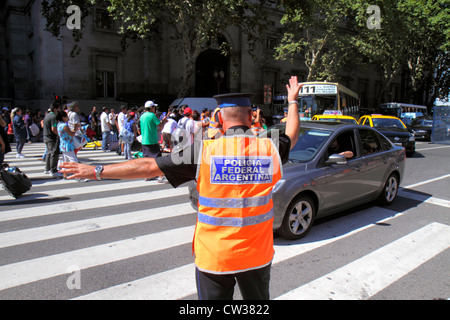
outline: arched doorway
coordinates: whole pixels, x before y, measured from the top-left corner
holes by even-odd
[[[196,62],[195,91],[195,95],[198,97],[211,97],[218,94],[228,93],[229,73],[229,58],[221,54],[221,51],[216,49],[209,49],[199,55]]]

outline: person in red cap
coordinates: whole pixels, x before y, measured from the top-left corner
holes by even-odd
[[[192,118],[192,110],[190,107],[186,106],[184,109],[183,113],[184,117],[178,121],[178,129],[180,129],[185,132],[181,135],[179,136],[183,137],[178,142],[182,144],[183,146],[186,145],[190,145],[193,143],[193,139],[195,127],[195,123],[193,119]],[[186,137],[187,141],[182,140]]]

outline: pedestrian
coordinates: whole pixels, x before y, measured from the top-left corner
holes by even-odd
[[[218,115],[220,112],[221,108],[216,108],[213,113],[210,119],[208,129],[207,127],[206,134],[206,138],[213,139],[218,139],[223,133],[222,125],[219,121],[219,119]]]
[[[162,156],[160,146],[158,142],[158,129],[162,127],[163,123],[160,121],[156,115],[156,110],[158,105],[151,101],[147,101],[144,107],[144,111],[140,117],[139,121],[140,125],[140,130],[142,137],[142,153],[144,158],[157,158]],[[165,182],[163,175],[158,177],[158,182]],[[147,181],[152,179],[147,177],[146,180]]]
[[[194,139],[202,140],[203,136],[202,135],[203,131],[202,130],[202,124],[201,115],[197,112],[199,111],[194,110],[192,113],[193,127],[193,134],[192,132],[191,137],[192,143],[194,143]]]
[[[211,110],[206,109],[202,115],[202,133],[205,138],[206,136],[205,132],[206,133],[210,124],[211,118]]]
[[[189,107],[185,106],[183,110],[183,118],[178,121],[176,133],[174,135],[177,143],[179,143],[183,146],[192,144],[193,142],[193,137],[195,130],[195,124],[193,119],[192,118],[192,109]]]
[[[111,109],[109,115],[108,115],[111,127],[111,131],[112,131],[116,134],[118,134],[117,121],[117,114],[115,114],[115,110],[113,109]]]
[[[165,124],[162,130],[163,144],[163,151],[166,152],[171,153],[173,148],[172,134],[176,128],[177,127],[176,116],[174,113],[170,113],[166,123]]]
[[[127,118],[121,131],[120,137],[123,142],[124,146],[124,153],[125,159],[130,160],[132,159],[131,148],[134,141],[137,136],[137,127],[135,119],[135,113],[131,111],[131,112],[128,113]]]
[[[30,143],[32,143],[31,139],[32,135],[30,127],[33,123],[33,118],[32,113],[30,109],[26,109],[26,111],[24,117],[24,121],[26,128],[26,135],[27,133],[26,139],[26,143],[32,144]]]
[[[261,117],[261,109],[257,107],[255,107],[253,108],[252,119],[252,124],[251,129],[255,135],[257,135],[263,131],[263,125]]]
[[[36,136],[36,142],[40,142],[43,128],[42,130],[42,122],[44,118],[44,117],[42,114],[42,110],[38,109],[34,118],[34,123],[38,126],[39,130],[38,134]]]
[[[67,111],[68,120],[67,124],[68,124],[69,129],[77,134],[81,135],[81,121],[78,113],[79,113],[80,108],[79,107],[79,102],[75,101],[68,104],[67,105],[68,113]],[[78,147],[80,148],[74,150],[75,156],[82,148],[83,147]]]
[[[140,123],[140,130],[142,137],[142,151],[144,157],[155,158],[161,156],[160,147],[158,140],[158,126],[162,128],[160,120],[156,117],[156,109],[157,105],[152,101],[146,101],[144,111],[140,117],[139,121]]]
[[[13,111],[11,115],[12,119],[12,125],[14,133],[14,135],[16,143],[16,151],[17,153],[16,158],[25,158],[25,155],[22,154],[23,149],[27,138],[27,134],[26,125],[24,121],[21,108],[17,107]]]
[[[7,133],[5,129],[7,126],[6,122],[3,117],[3,110],[0,110],[1,115],[0,118],[0,168],[1,168],[3,164],[4,158],[7,153],[11,152],[10,143],[9,144]]]
[[[100,137],[101,136],[100,131],[100,127],[99,123],[98,114],[96,106],[94,106],[90,115],[88,118],[90,128],[95,132],[95,136],[94,138],[98,140]]]
[[[120,108],[121,111],[119,113],[117,117],[117,124],[119,139],[119,147],[117,152],[119,155],[123,154],[124,150],[124,143],[121,139],[120,136],[124,126],[124,124],[127,118],[127,114],[128,110],[127,106],[123,105]]]
[[[60,110],[59,104],[51,104],[47,114],[44,119],[43,124],[43,139],[46,146],[46,151],[45,160],[46,164],[44,173],[56,178],[62,177],[57,170],[58,160],[60,152],[59,149],[59,140],[57,128],[56,112]]]
[[[112,127],[111,128],[110,120],[108,114],[108,110],[107,106],[102,108],[102,113],[100,117],[101,128],[102,134],[102,147],[101,147],[103,152],[109,152],[110,135]]]
[[[289,111],[285,134],[278,134],[278,150],[270,139],[254,136],[250,130],[252,115],[250,96],[233,94],[216,96],[220,107],[219,120],[222,124],[225,134],[219,139],[202,141],[202,149],[189,146],[166,157],[137,159],[123,163],[96,167],[84,164],[66,163],[62,165],[63,171],[73,174],[73,178],[120,179],[134,179],[165,174],[172,186],[176,187],[188,181],[197,179],[197,188],[199,195],[197,223],[193,243],[195,258],[198,299],[232,299],[236,280],[244,299],[269,299],[269,290],[270,270],[274,252],[273,245],[273,232],[272,189],[282,176],[281,162],[287,162],[290,149],[294,147],[298,139],[300,124],[298,113],[298,93],[301,87],[298,83],[297,77],[291,77],[288,87]],[[201,155],[194,154],[197,149],[201,149]],[[198,155],[199,162],[192,161]]]
[[[71,131],[76,132],[81,129],[81,121],[78,113],[79,113],[80,110],[78,101],[73,101],[75,102],[72,102],[67,105],[68,109],[67,115],[68,117],[68,125]]]
[[[56,113],[57,129],[58,135],[60,143],[59,144],[59,148],[62,154],[64,162],[79,162],[75,153],[75,148],[74,141],[75,131],[71,130],[70,126],[68,124],[69,118],[65,111],[59,111]],[[66,179],[67,175],[63,173],[63,178]]]

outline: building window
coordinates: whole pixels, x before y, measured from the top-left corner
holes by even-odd
[[[277,45],[278,41],[279,40],[275,37],[266,36],[265,43],[265,49],[266,51],[270,51],[274,49]]]
[[[114,30],[114,23],[113,18],[112,18],[107,10],[100,9],[96,9],[95,14],[95,25],[97,29],[108,30]]]
[[[96,75],[96,94],[97,98],[110,99],[114,99],[116,95],[115,91],[116,85],[116,77],[115,72],[107,71],[97,70]]]

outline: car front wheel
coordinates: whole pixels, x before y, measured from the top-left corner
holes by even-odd
[[[311,197],[307,195],[300,195],[295,198],[289,206],[286,212],[281,226],[278,232],[283,238],[293,240],[300,239],[304,237],[310,230],[313,224],[315,216],[315,204]]]

